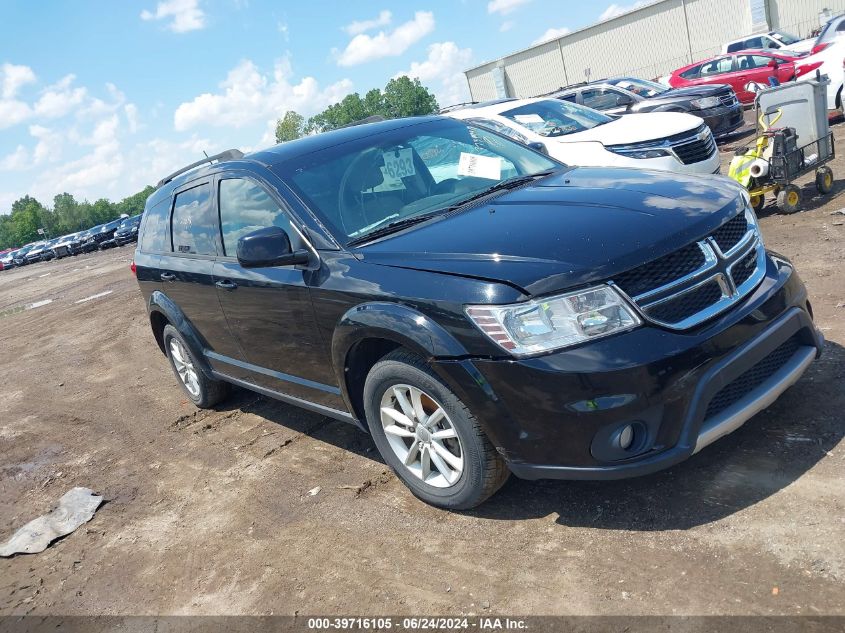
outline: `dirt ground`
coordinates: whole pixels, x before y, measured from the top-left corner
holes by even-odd
[[[369,437],[351,427],[241,390],[216,411],[198,411],[186,400],[152,337],[136,283],[130,272],[131,247],[0,272],[0,540],[49,508],[73,485],[92,487],[107,499],[90,522],[38,555],[19,555],[0,563],[0,614],[686,614],[845,614],[845,273],[845,216],[831,213],[845,206],[845,159],[835,160],[836,193],[821,200],[807,181],[805,211],[791,217],[764,210],[761,222],[767,246],[793,259],[808,286],[818,323],[829,342],[824,357],[772,407],[688,461],[660,474],[619,482],[527,482],[512,478],[495,498],[473,512],[449,513],[419,503],[382,464]]]

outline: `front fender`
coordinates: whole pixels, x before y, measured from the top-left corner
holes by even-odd
[[[152,323],[155,314],[159,314],[175,327],[193,351],[202,371],[209,379],[213,378],[212,370],[206,359],[204,351],[207,347],[203,338],[177,305],[162,292],[157,290],[151,293],[148,303],[148,312]],[[162,340],[157,341],[166,354]]]

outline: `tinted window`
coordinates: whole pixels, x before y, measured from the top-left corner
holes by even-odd
[[[583,105],[598,110],[604,110],[617,107],[626,102],[631,102],[630,98],[626,99],[623,94],[613,90],[607,89],[597,89],[585,89],[582,94]]]
[[[568,94],[562,95],[555,97],[561,100],[573,103],[576,103],[577,99],[576,100],[577,93],[573,92]]]
[[[686,79],[691,79],[696,78],[700,75],[701,65],[697,65],[693,67],[688,69],[680,74],[680,76]]]
[[[732,57],[724,57],[706,63],[701,66],[700,75],[704,76],[727,73],[732,70]]]
[[[139,250],[147,252],[170,251],[170,237],[168,229],[168,218],[171,199],[167,198],[145,212],[146,219],[139,242]],[[90,230],[85,236],[92,234]]]
[[[298,248],[299,236],[291,226],[288,217],[264,189],[249,180],[241,179],[225,179],[219,183],[219,199],[221,223],[224,251],[225,255],[235,257],[237,242],[240,237],[258,229],[277,225],[286,231],[294,249]]]
[[[767,67],[768,65],[774,58],[758,55],[742,55],[737,58],[739,70],[754,68],[760,68]]]
[[[212,211],[210,191],[210,185],[206,183],[190,189],[183,191],[176,195],[172,218],[173,252],[206,255],[216,255],[215,235],[216,231],[216,224]]]

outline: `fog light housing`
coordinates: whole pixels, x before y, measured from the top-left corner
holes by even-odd
[[[635,434],[633,426],[629,424],[624,426],[618,433],[616,436],[615,441],[618,447],[623,450],[627,450],[633,445]]]

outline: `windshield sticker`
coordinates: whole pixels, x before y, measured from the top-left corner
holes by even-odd
[[[538,114],[518,114],[513,116],[517,122],[525,124],[542,124],[546,121]]]
[[[415,169],[411,147],[403,149],[390,151],[383,154],[385,166],[385,172],[392,178],[402,178],[415,175]]]
[[[501,157],[488,157],[476,154],[461,152],[458,167],[458,175],[463,176],[471,176],[494,180],[501,180]]]

